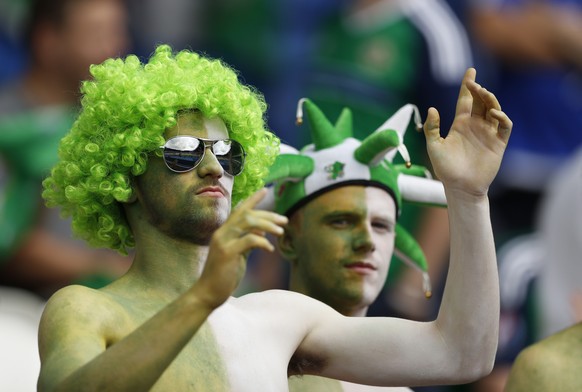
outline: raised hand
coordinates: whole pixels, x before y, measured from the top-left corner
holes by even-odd
[[[287,217],[268,211],[253,209],[266,196],[266,190],[262,189],[237,206],[225,223],[214,233],[210,242],[209,252],[203,272],[198,282],[203,288],[200,292],[204,295],[208,304],[213,307],[217,307],[227,300],[236,288],[244,275],[246,268],[246,258],[251,249],[258,248],[270,251],[275,249],[265,235],[270,234],[278,236],[282,235],[284,231],[283,227],[288,221]]]
[[[475,82],[476,70],[470,67],[464,75],[457,103],[455,116],[452,126],[445,138],[440,137],[440,117],[438,111],[434,108],[430,108],[424,126],[424,130],[427,142],[427,148],[435,173],[448,190],[466,192],[478,196],[486,195],[489,187],[499,169],[504,151],[507,145],[513,124],[506,114],[501,111],[501,107],[495,95]]]

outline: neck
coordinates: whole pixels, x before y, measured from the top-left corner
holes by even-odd
[[[368,309],[368,306],[359,306],[361,307],[356,307],[352,308],[349,314],[341,313],[343,314],[350,317],[366,317]]]
[[[125,278],[137,281],[154,291],[169,298],[175,298],[189,289],[200,276],[204,267],[208,252],[208,246],[197,245],[183,240],[177,240],[166,235],[143,221],[134,232],[136,243],[136,251],[133,263]]]
[[[365,317],[367,313],[369,306],[365,305],[360,302],[350,304],[349,301],[337,300],[330,298],[322,298],[316,294],[311,292],[295,274],[291,273],[289,285],[289,290],[303,294],[327,304],[341,314],[348,317]]]

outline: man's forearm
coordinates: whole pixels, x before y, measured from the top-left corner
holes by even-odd
[[[449,272],[441,306],[437,320],[437,324],[446,341],[459,355],[462,366],[474,366],[476,372],[486,374],[491,370],[498,342],[499,300],[499,286],[495,248],[489,213],[489,202],[487,196],[475,196],[461,192],[447,191],[451,241]]]

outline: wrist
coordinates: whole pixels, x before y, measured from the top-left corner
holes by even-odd
[[[471,191],[463,188],[445,187],[445,193],[447,201],[447,204],[451,205],[451,202],[456,202],[466,204],[479,204],[484,202],[488,203],[488,189],[477,191]]]
[[[209,290],[202,284],[198,280],[192,287],[189,291],[189,296],[193,302],[193,306],[204,309],[210,314],[212,312],[224,303],[225,301],[221,299],[218,299],[213,295],[211,290]]]

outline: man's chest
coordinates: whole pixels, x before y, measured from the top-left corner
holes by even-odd
[[[153,391],[254,391],[258,390],[285,391],[287,387],[287,367],[289,356],[281,344],[277,344],[276,330],[257,319],[240,313],[227,306],[214,312],[185,346],[159,379],[154,386]],[[134,316],[129,329],[135,329],[146,320],[136,316]],[[138,312],[142,315],[148,312]]]
[[[174,390],[187,391],[215,391],[220,392],[233,390],[227,367],[229,361],[224,355],[220,348],[218,340],[211,327],[206,323],[199,330],[170,365],[152,389],[154,391],[170,391]]]

